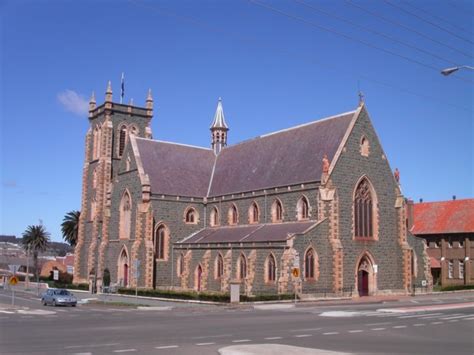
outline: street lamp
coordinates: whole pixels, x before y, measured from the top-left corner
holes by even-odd
[[[463,69],[474,70],[474,67],[465,65],[461,66],[460,66],[449,68],[447,68],[441,71],[441,75],[442,74],[445,76],[447,76],[461,69]]]

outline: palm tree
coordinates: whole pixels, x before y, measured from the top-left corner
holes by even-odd
[[[61,225],[62,235],[63,233],[63,239],[73,247],[77,244],[79,224],[80,211],[75,211],[75,210],[66,214]]]
[[[22,244],[27,253],[32,252],[37,282],[39,281],[39,277],[38,256],[39,252],[45,251],[49,243],[50,239],[50,233],[46,231],[43,225],[29,225],[23,234]]]

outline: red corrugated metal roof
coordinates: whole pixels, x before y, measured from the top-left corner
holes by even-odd
[[[419,203],[414,205],[414,225],[411,232],[416,235],[425,234],[469,233],[474,233],[474,199],[465,199],[463,200],[456,200],[425,203]]]
[[[441,266],[440,262],[437,258],[433,257],[430,257],[430,267],[433,268],[441,268]]]

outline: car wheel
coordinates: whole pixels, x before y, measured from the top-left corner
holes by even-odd
[[[42,302],[43,306],[47,306],[47,304],[45,300],[42,300]]]
[[[76,304],[73,304],[70,306],[75,307],[76,307]]]
[[[57,306],[56,302],[57,301],[53,300],[52,306],[55,307]]]

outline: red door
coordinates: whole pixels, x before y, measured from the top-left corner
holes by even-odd
[[[369,293],[369,276],[368,272],[362,270],[358,272],[358,287],[359,295],[362,296],[367,296]]]
[[[128,264],[124,264],[124,273],[123,277],[124,283],[124,287],[127,287],[128,285]]]

